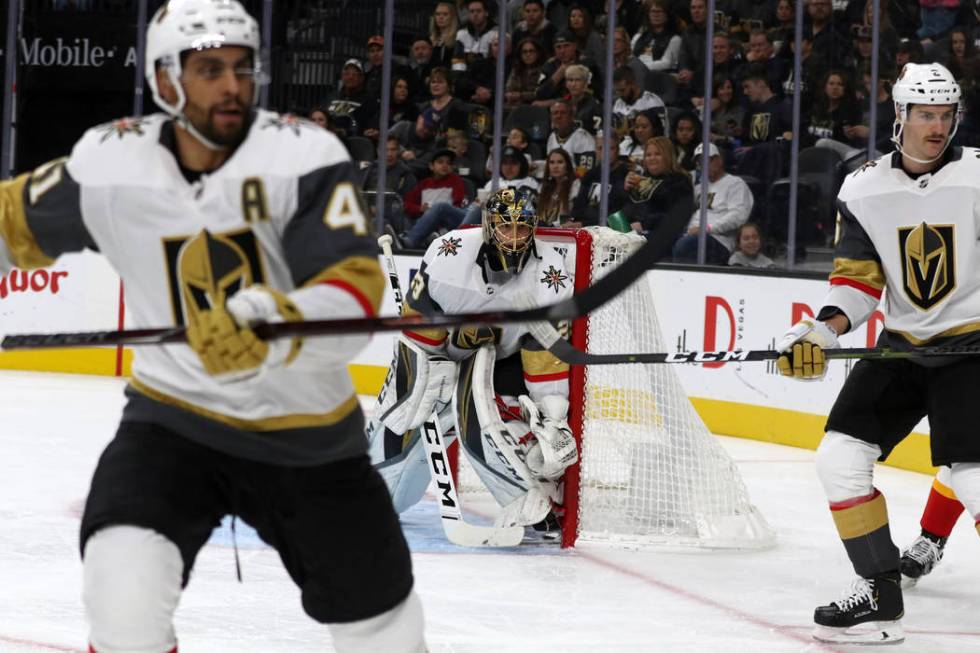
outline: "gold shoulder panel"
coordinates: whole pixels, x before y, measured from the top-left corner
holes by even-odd
[[[8,181],[0,182],[0,234],[10,251],[15,265],[23,270],[50,266],[54,261],[40,249],[28,225],[24,202],[24,194],[30,175],[26,173]]]

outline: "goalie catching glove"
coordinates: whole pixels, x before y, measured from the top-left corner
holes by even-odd
[[[303,320],[303,316],[294,303],[283,293],[260,285],[253,285],[234,294],[224,305],[218,304],[209,309],[189,312],[186,332],[188,343],[200,358],[208,374],[225,376],[225,380],[239,380],[291,362],[298,354],[301,343],[301,338],[283,338],[266,341],[259,338],[250,327],[262,323]]]
[[[823,350],[838,348],[839,344],[836,332],[824,322],[812,319],[803,319],[788,330],[776,347],[780,355],[777,360],[777,365],[781,374],[799,379],[810,380],[822,378],[826,372],[826,358]]]
[[[567,398],[557,395],[549,395],[542,398],[539,406],[528,395],[520,395],[519,400],[523,417],[536,441],[528,451],[526,461],[529,469],[540,477],[549,480],[558,479],[567,467],[575,463],[578,458],[576,443],[567,421],[567,415],[569,403]]]

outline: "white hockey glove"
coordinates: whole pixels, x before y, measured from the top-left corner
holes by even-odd
[[[543,478],[553,480],[559,478],[566,468],[577,461],[578,455],[575,440],[567,421],[568,399],[558,395],[548,395],[541,400],[540,407],[527,395],[520,395],[519,400],[523,416],[536,440],[527,453],[527,463],[531,471]]]
[[[283,338],[266,341],[258,338],[251,328],[259,323],[302,320],[302,314],[292,301],[283,293],[258,285],[253,285],[238,292],[226,301],[225,305],[196,313],[188,323],[187,332],[188,343],[201,359],[207,372],[222,381],[233,381],[251,377],[291,361],[298,353],[301,342],[299,338]]]
[[[393,402],[389,404],[390,399],[382,404],[383,413],[380,419],[387,428],[396,433],[403,434],[421,426],[431,415],[433,411],[451,402],[455,387],[457,366],[455,362],[442,357],[429,354],[407,338],[401,337],[398,343],[399,353],[397,359],[397,366],[405,366],[406,373],[413,376],[408,381],[408,389],[404,395],[395,397]],[[404,360],[407,356],[412,360]]]
[[[822,378],[826,372],[826,360],[823,349],[839,348],[837,333],[824,322],[809,318],[805,318],[790,328],[776,346],[776,351],[781,353],[777,360],[777,365],[781,374],[803,380],[814,380]]]

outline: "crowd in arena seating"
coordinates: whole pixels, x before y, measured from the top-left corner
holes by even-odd
[[[479,221],[479,206],[489,190],[493,157],[492,126],[498,47],[506,50],[503,135],[499,170],[501,186],[534,190],[543,224],[573,227],[598,223],[600,195],[599,164],[606,153],[611,161],[608,209],[640,234],[671,210],[691,214],[691,225],[673,249],[676,261],[691,261],[697,250],[699,186],[696,181],[705,103],[711,104],[708,180],[708,262],[768,267],[786,241],[791,141],[799,139],[798,246],[826,246],[833,236],[834,195],[845,173],[863,164],[871,140],[875,156],[893,150],[891,84],[905,62],[940,61],[953,71],[964,90],[967,111],[953,143],[974,146],[980,134],[975,48],[980,44],[980,4],[955,0],[880,0],[879,82],[872,90],[872,4],[870,0],[805,0],[800,79],[794,79],[794,0],[718,0],[714,17],[707,16],[706,0],[617,0],[612,70],[606,69],[606,3],[599,0],[510,0],[511,23],[499,29],[496,0],[435,1],[427,33],[417,35],[407,52],[394,52],[389,116],[380,116],[381,71],[385,42],[381,35],[368,38],[365,59],[348,59],[336,89],[308,115],[342,137],[364,170],[364,191],[377,192],[378,164],[374,159],[381,120],[388,121],[386,226],[405,248],[424,248],[440,231]],[[705,97],[705,38],[707,20],[713,19],[711,96]],[[614,89],[613,125],[603,125],[602,99],[606,83]],[[793,130],[792,93],[799,83],[802,102],[798,131]],[[869,124],[870,95],[876,100],[876,122]]]

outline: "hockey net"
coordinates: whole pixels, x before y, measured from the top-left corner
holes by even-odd
[[[583,541],[612,543],[627,546],[696,546],[726,548],[761,548],[773,545],[776,535],[752,503],[737,467],[694,410],[671,364],[572,366],[569,421],[579,445],[580,462],[566,470],[562,545],[567,547]],[[572,345],[593,354],[667,352],[648,280],[643,278],[588,316],[576,320],[572,330]],[[620,233],[604,227],[576,230],[538,229],[538,238],[557,247],[568,248],[569,269],[574,264],[576,292],[602,277],[644,244],[641,235]],[[472,491],[475,475],[461,462],[460,484],[464,492]]]

